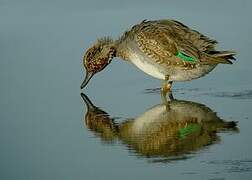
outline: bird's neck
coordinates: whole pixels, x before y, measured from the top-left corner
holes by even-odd
[[[127,46],[125,44],[118,40],[118,42],[117,40],[115,44],[116,52],[116,57],[120,58],[120,59],[128,61],[129,59],[128,51],[127,50]]]

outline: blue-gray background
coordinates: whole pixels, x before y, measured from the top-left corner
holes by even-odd
[[[0,0],[0,80],[1,84],[0,97],[0,179],[6,180],[13,179],[62,179],[202,179],[250,179],[252,174],[252,144],[251,140],[252,100],[251,58],[252,44],[251,33],[252,1],[248,0],[236,1],[232,0],[190,1],[185,0],[169,1],[158,0],[150,2],[141,0],[118,1],[114,0],[80,0],[76,1],[56,0],[11,0]],[[237,61],[234,65],[220,65],[209,75],[198,80],[182,83],[174,83],[175,97],[202,103],[216,111],[221,118],[238,121],[240,132],[236,134],[221,134],[221,142],[212,146],[190,159],[166,164],[149,164],[145,158],[139,158],[133,154],[122,144],[108,145],[101,143],[100,138],[94,138],[94,134],[86,129],[83,120],[86,110],[80,95],[80,84],[83,79],[84,72],[81,61],[84,52],[98,37],[109,36],[116,38],[134,24],[146,19],[160,19],[163,18],[174,18],[218,40],[220,49],[233,49],[238,52]],[[155,88],[159,86],[159,81],[142,73],[130,64],[115,59],[113,63],[101,73],[94,77],[85,91],[94,102],[113,116],[125,119],[137,116],[150,107],[160,102],[159,93],[148,94],[144,93],[146,88]]]

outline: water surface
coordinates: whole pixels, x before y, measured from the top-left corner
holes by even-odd
[[[0,79],[1,83],[0,120],[0,170],[1,179],[144,179],[251,179],[252,171],[252,145],[251,141],[252,113],[252,87],[250,54],[252,43],[250,36],[252,29],[250,21],[252,1],[178,1],[170,2],[156,1],[150,4],[143,1],[75,1],[8,1],[2,0],[0,4],[0,32],[1,36],[0,49]],[[159,91],[160,82],[144,74],[128,63],[115,59],[111,65],[101,73],[94,77],[84,92],[93,104],[102,112],[103,116],[90,116],[88,122],[85,116],[88,112],[79,87],[84,75],[81,61],[84,51],[99,37],[109,35],[116,38],[132,25],[146,19],[160,19],[162,18],[175,18],[219,41],[219,49],[233,49],[238,52],[237,61],[232,65],[221,65],[205,77],[194,81],[174,84],[174,96],[176,100],[170,109],[175,109],[172,114],[163,113],[166,107],[162,106]],[[236,127],[231,126],[228,122],[238,122]],[[185,113],[175,108],[185,109]],[[174,118],[172,123],[166,120]]]

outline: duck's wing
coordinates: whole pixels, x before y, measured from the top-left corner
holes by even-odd
[[[178,45],[181,49],[185,49],[185,51],[189,50],[189,47],[187,46],[192,46],[201,52],[209,52],[214,51],[215,47],[218,42],[215,40],[211,39],[208,37],[195,30],[191,29],[187,26],[180,22],[175,20],[159,20],[161,21],[157,21],[158,26],[163,27],[169,28],[169,32],[170,30],[172,32],[174,36],[173,35],[174,40]]]
[[[207,37],[196,31],[189,28],[183,24],[177,21],[171,20],[160,20],[158,21],[145,21],[133,27],[132,30],[135,34],[136,40],[140,49],[146,54],[156,61],[157,63],[170,65],[189,68],[194,68],[196,64],[201,63],[221,63],[219,62],[215,62],[213,58],[208,57],[208,53],[214,51],[214,48],[217,43],[218,42]]]

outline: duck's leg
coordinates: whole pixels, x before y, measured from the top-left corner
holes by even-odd
[[[169,82],[165,81],[162,83],[162,85],[161,92],[166,95],[168,92],[171,92],[172,82],[173,81],[167,81]]]
[[[172,91],[170,91],[169,93],[169,97],[168,95],[170,101],[173,101],[174,99]]]
[[[161,93],[161,97],[164,103],[166,104],[167,102],[167,97],[166,99],[167,93],[171,94],[172,81],[169,81],[169,76],[166,76],[165,80],[163,80],[162,84]]]

